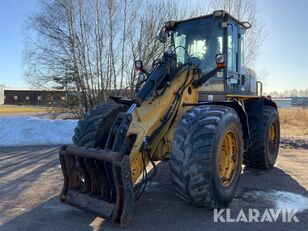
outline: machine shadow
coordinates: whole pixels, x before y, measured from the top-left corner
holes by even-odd
[[[238,191],[237,195],[244,193],[246,191],[285,191],[302,194],[308,196],[308,192],[305,187],[304,187],[294,178],[282,169],[275,167],[269,170],[261,170],[248,168],[244,167],[240,182],[240,187]]]
[[[273,224],[229,223],[215,223],[213,220],[213,211],[206,208],[197,208],[186,204],[176,197],[169,179],[169,167],[167,162],[160,162],[157,166],[158,170],[157,175],[148,184],[142,197],[136,203],[136,207],[134,217],[132,221],[124,230],[190,230],[194,227],[194,230],[215,229],[226,230],[230,230],[230,226],[241,229],[250,230],[260,229],[263,225],[267,228],[275,228],[277,223]],[[36,230],[40,227],[44,230],[122,230],[124,229],[119,225],[105,220],[85,211],[80,210],[59,202],[59,198],[56,196],[37,207],[13,219],[0,227],[0,230]],[[277,168],[267,171],[258,171],[250,169],[244,169],[240,182],[239,190],[233,202],[231,203],[230,208],[234,210],[249,208],[259,208],[266,207],[270,209],[271,205],[261,201],[250,201],[242,195],[248,192],[277,190],[282,191],[290,191],[307,195],[307,190],[300,185],[295,179],[281,169]],[[288,224],[285,225],[286,230],[292,227]],[[302,222],[299,226],[305,225]]]
[[[72,207],[65,204],[60,203],[58,195],[41,204],[37,207],[32,209],[25,213],[16,217],[8,222],[0,226],[0,231],[13,230],[76,230],[91,230],[90,223],[94,220],[96,216],[90,213]]]
[[[191,230],[193,226],[197,230],[204,230],[205,228],[209,230],[215,230],[218,228],[229,231],[230,225],[242,229],[244,228],[248,230],[259,228],[251,224],[236,223],[232,224],[229,223],[219,224],[213,222],[213,210],[206,208],[199,208],[191,206],[183,202],[176,196],[169,178],[170,169],[167,162],[160,162],[157,166],[158,172],[151,182],[149,182],[143,195],[140,200],[136,202],[136,209],[132,223],[127,226],[126,230],[143,230],[144,226],[148,230]],[[245,194],[257,191],[288,191],[308,196],[307,190],[303,187],[293,178],[283,170],[278,168],[274,168],[270,170],[263,171],[244,168],[236,195],[233,202],[230,204],[230,208],[235,211],[248,208],[275,208],[271,202],[262,200],[248,200]],[[100,226],[100,230],[116,229],[113,223],[104,222]],[[286,227],[291,227],[287,225]]]
[[[19,206],[23,209],[22,201],[27,200],[27,193],[37,190],[43,192],[45,188],[40,184],[40,180],[48,175],[48,174],[53,175],[57,173],[59,164],[54,154],[56,149],[54,146],[51,147],[47,146],[40,149],[27,150],[17,151],[20,148],[14,148],[13,152],[11,148],[1,148],[0,151],[0,223],[4,220],[9,219],[8,214],[13,210],[18,210]],[[38,193],[38,199],[42,195]],[[11,155],[15,156],[13,159]],[[27,202],[31,203],[32,201]]]

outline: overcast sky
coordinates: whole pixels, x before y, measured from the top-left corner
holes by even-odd
[[[257,63],[257,70],[265,69],[268,74],[265,83],[265,91],[282,91],[295,88],[300,90],[308,88],[308,19],[307,15],[308,5],[308,0],[258,0],[258,13],[262,20],[266,25],[267,36]],[[0,83],[10,87],[26,87],[27,83],[23,79],[22,60],[23,42],[24,38],[22,30],[25,18],[36,10],[36,0],[0,0]]]

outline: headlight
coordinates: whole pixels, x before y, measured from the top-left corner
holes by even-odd
[[[222,54],[217,54],[216,57],[216,63],[223,64],[221,63],[225,63],[225,56]]]

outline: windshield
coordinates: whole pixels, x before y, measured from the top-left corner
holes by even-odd
[[[223,31],[219,25],[219,21],[211,17],[184,22],[177,24],[174,31],[173,36],[173,44],[176,48],[177,62],[182,63],[188,62],[192,62],[196,66],[202,70],[202,72],[208,72],[212,70],[216,67],[216,54],[223,54]]]

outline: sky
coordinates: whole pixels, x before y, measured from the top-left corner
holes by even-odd
[[[267,35],[257,61],[256,71],[265,70],[267,75],[264,81],[264,87],[266,92],[273,91],[282,91],[294,89],[303,90],[308,88],[308,71],[305,69],[308,68],[308,19],[307,15],[308,7],[308,0],[258,0],[258,14],[266,26]],[[0,0],[0,83],[10,87],[28,87],[28,83],[24,80],[22,55],[24,47],[24,35],[23,31],[25,19],[36,11],[37,4],[37,0]]]
[[[35,11],[36,7],[36,0],[0,0],[0,84],[10,87],[27,87],[28,85],[26,81],[24,81],[23,74],[23,65],[22,56],[24,48],[24,23],[25,19],[29,16]]]
[[[308,19],[307,15],[308,11],[308,0],[258,0],[258,12],[261,19],[266,25],[267,36],[265,40],[259,58],[258,56],[257,68],[260,70],[265,69],[268,74],[265,80],[265,91],[280,91],[296,89],[301,90],[308,89]]]

